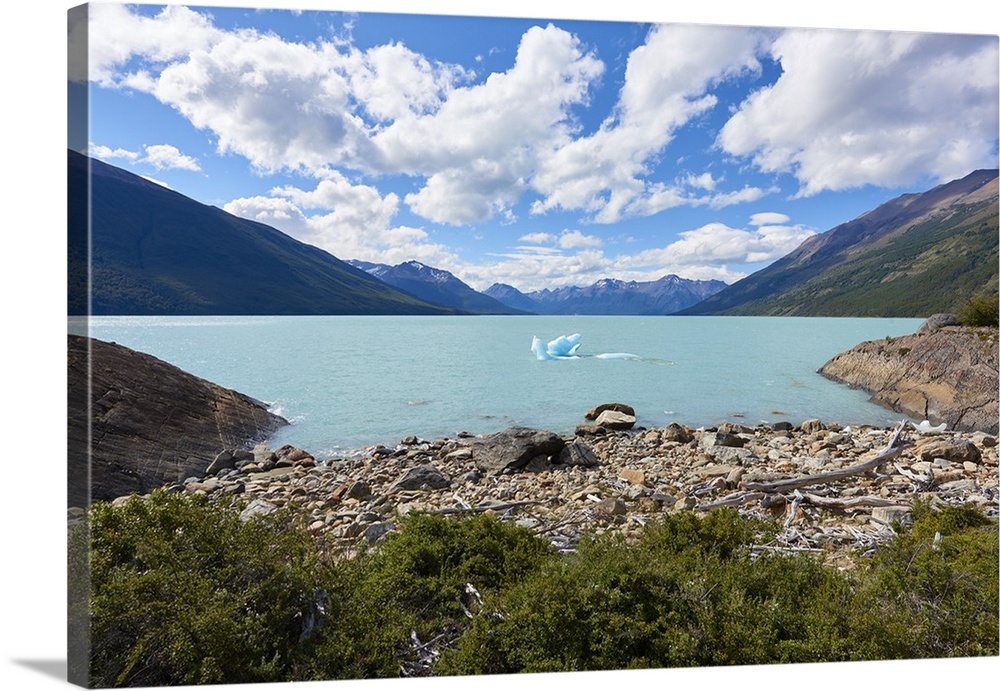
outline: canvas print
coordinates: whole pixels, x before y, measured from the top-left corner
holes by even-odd
[[[333,3],[322,9],[93,3],[68,10],[68,680],[92,688],[400,678],[997,657],[998,647],[998,35],[355,11]]]

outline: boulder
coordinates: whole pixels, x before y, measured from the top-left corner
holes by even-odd
[[[931,316],[920,325],[917,330],[916,334],[928,334],[948,326],[960,326],[961,323],[957,315],[948,313],[939,313]]]
[[[449,487],[451,483],[450,479],[432,465],[421,465],[406,470],[389,488],[390,492],[397,490],[436,489],[441,489]]]
[[[669,423],[660,433],[661,442],[677,442],[685,444],[691,442],[694,437],[690,429],[682,425],[675,423]]]
[[[597,420],[601,413],[608,411],[620,412],[635,417],[635,412],[633,407],[623,403],[603,403],[589,410],[584,416],[586,420]]]
[[[592,448],[587,444],[580,442],[570,442],[559,452],[558,463],[562,465],[573,466],[593,467],[599,465],[601,461]]]
[[[597,417],[595,421],[596,426],[614,430],[625,430],[630,429],[635,425],[636,419],[634,415],[622,411],[607,409],[600,413]]]
[[[503,431],[476,439],[473,443],[473,460],[477,468],[486,472],[499,473],[509,470],[517,470],[522,468],[538,455],[558,456],[566,444],[561,437],[551,432],[523,427],[512,427]]]
[[[205,471],[223,449],[246,449],[289,423],[268,411],[266,405],[245,395],[197,377],[152,356],[119,345],[72,334],[68,337],[69,459],[69,505],[86,507],[94,500],[109,500],[135,492],[141,494]]]
[[[939,458],[954,462],[969,462],[978,463],[981,459],[981,453],[974,443],[968,440],[943,438],[945,439],[933,439],[917,446],[915,452],[922,460],[929,461]]]

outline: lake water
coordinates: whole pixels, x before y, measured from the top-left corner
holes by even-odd
[[[293,424],[268,441],[274,446],[290,442],[322,459],[379,442],[391,446],[407,435],[454,437],[458,432],[489,433],[516,424],[570,433],[589,408],[604,402],[622,401],[635,407],[639,425],[651,427],[677,422],[693,427],[710,426],[728,420],[752,424],[785,420],[796,423],[812,417],[843,424],[893,425],[901,416],[869,402],[866,394],[826,380],[815,372],[831,357],[863,341],[914,333],[921,319],[559,316],[387,317],[102,317],[90,319],[89,335],[153,355],[198,376],[266,402]],[[530,351],[533,335],[546,341],[571,333],[581,333],[580,359],[542,361]],[[622,352],[634,354],[636,359],[600,359],[592,355]]]

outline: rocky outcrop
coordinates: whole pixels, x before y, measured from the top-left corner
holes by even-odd
[[[998,336],[997,328],[977,328],[954,326],[935,326],[930,321],[915,334],[862,343],[827,362],[819,371],[823,376],[870,393],[872,401],[919,420],[926,419],[936,424],[944,423],[951,429],[966,431],[978,430],[997,435],[1000,422],[998,395]]]
[[[189,374],[154,357],[112,343],[71,335],[68,340],[69,434],[69,505],[86,507],[91,500],[109,500],[134,492],[141,494],[159,486],[203,474],[224,449],[235,450],[251,448],[254,444],[288,422],[268,411],[262,402]]]

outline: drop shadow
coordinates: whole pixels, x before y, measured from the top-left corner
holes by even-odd
[[[54,678],[60,681],[67,681],[68,662],[64,659],[12,659],[11,662],[44,675]]]

